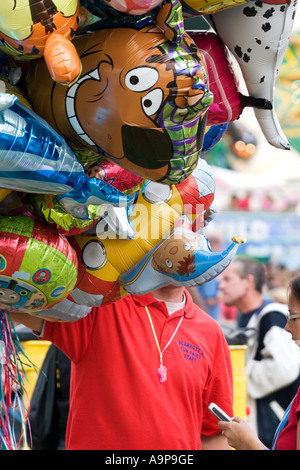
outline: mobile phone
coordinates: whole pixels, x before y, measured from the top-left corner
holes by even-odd
[[[214,403],[210,403],[210,404],[208,407],[211,412],[221,421],[225,421],[230,422],[231,420],[231,419],[219,406]]]

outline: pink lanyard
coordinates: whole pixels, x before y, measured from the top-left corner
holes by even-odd
[[[174,338],[183,320],[184,316],[185,315],[182,315],[171,337],[165,347],[161,350],[157,337],[155,330],[150,313],[146,305],[145,308],[149,319],[152,330],[156,344],[159,353],[160,361],[160,365],[157,371],[159,377],[160,383],[164,383],[167,379],[167,369],[163,364],[163,354]]]

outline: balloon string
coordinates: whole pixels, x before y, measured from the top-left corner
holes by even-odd
[[[26,421],[28,420],[29,408],[26,404],[26,398],[29,404],[26,390],[24,386],[24,379],[26,376],[23,363],[20,356],[25,354],[8,312],[0,309],[0,441],[2,450],[18,450],[24,441],[27,442],[26,437]],[[16,437],[15,426],[16,421],[21,422],[21,430],[19,438]],[[29,359],[25,356],[28,361]]]

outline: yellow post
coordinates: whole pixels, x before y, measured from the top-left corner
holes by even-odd
[[[24,382],[24,386],[26,390],[28,396],[28,400],[30,401],[36,382],[39,373],[45,357],[49,347],[51,343],[47,341],[39,340],[31,340],[22,342],[22,346],[24,351],[24,357],[22,354],[20,358],[23,364],[24,371],[26,375]],[[31,362],[31,363],[26,359],[27,357]],[[28,405],[28,403],[25,404]]]
[[[246,382],[245,361],[245,354],[247,347],[246,345],[229,345],[230,350],[233,372],[234,403],[233,405],[234,409],[234,415],[237,416],[237,415],[246,420],[247,414],[247,386]]]

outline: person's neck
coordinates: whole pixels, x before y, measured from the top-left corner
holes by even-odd
[[[156,299],[167,302],[180,303],[184,300],[184,288],[179,286],[175,286],[171,285],[173,286],[165,286],[161,288],[155,290],[150,293],[156,298]]]
[[[250,293],[241,299],[237,306],[237,307],[241,314],[246,314],[257,309],[261,306],[263,301],[263,297],[261,293],[255,291],[250,294]]]

